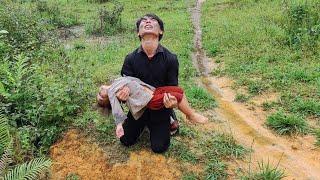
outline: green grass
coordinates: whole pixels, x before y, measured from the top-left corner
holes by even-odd
[[[252,173],[250,171],[249,176],[244,176],[240,178],[243,180],[249,180],[253,179],[266,180],[280,180],[284,178],[285,176],[285,174],[283,170],[279,169],[279,167],[278,166],[274,167],[273,168],[271,164],[270,166],[269,162],[266,163],[262,162],[258,162],[258,169],[257,171]]]
[[[281,135],[285,135],[302,134],[306,134],[308,131],[308,126],[305,120],[301,117],[297,115],[291,114],[287,114],[281,111],[279,111],[269,116],[267,119],[266,125],[270,127],[272,129],[277,133]]]
[[[187,87],[187,89],[185,89],[185,93],[188,98],[188,100],[192,107],[202,110],[205,110],[212,109],[217,106],[217,105],[213,97],[204,89],[200,87],[196,86],[190,86],[192,87]]]
[[[320,41],[318,31],[314,34],[310,33],[310,28],[317,29],[315,24],[319,24],[319,20],[320,14],[317,8],[320,4],[316,1],[312,1],[296,0],[285,3],[281,1],[263,1],[243,0],[239,1],[217,0],[204,2],[202,12],[203,44],[208,56],[214,57],[214,61],[225,64],[219,69],[214,71],[212,75],[226,75],[235,80],[235,88],[242,87],[246,87],[248,94],[253,96],[274,91],[280,95],[279,101],[266,108],[283,109],[289,113],[297,114],[305,119],[312,118],[319,120],[320,108],[320,98],[319,93],[320,89],[320,52],[314,49],[319,49]],[[244,101],[243,97],[238,96],[239,101]]]
[[[236,143],[235,139],[229,134],[216,134],[218,135],[214,135],[204,143],[206,157],[210,159],[211,158],[215,159],[218,158],[222,159],[239,158],[243,158],[244,156],[248,151],[247,149],[246,149],[242,146]]]

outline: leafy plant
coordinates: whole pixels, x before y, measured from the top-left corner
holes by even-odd
[[[37,178],[41,173],[45,172],[49,168],[51,164],[51,160],[44,158],[37,158],[35,159],[34,159],[29,162],[21,164],[17,166],[13,169],[8,172],[4,177],[5,180],[9,180],[26,179],[37,179]]]
[[[266,180],[280,180],[284,178],[285,176],[284,171],[280,169],[279,168],[278,166],[274,167],[271,166],[268,160],[268,163],[264,163],[262,160],[262,162],[258,162],[258,171],[253,173],[248,176],[241,177],[242,180],[249,180],[253,179]]]
[[[111,10],[105,7],[101,9],[99,9],[98,15],[98,19],[93,26],[94,27],[87,27],[87,31],[94,34],[102,34],[113,35],[117,33],[122,30],[121,18],[121,14],[124,9],[124,6],[119,2],[115,2],[113,3],[113,7]]]
[[[279,134],[282,135],[288,135],[300,133],[301,134],[305,134],[308,130],[308,126],[306,122],[301,116],[295,115],[286,114],[282,111],[278,111],[278,112],[271,114],[267,119],[266,125],[273,129],[274,130]]]

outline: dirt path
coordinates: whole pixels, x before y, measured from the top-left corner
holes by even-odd
[[[277,165],[280,160],[279,166],[284,169],[288,179],[320,179],[320,151],[313,146],[314,138],[310,136],[292,138],[281,137],[277,136],[269,130],[264,127],[264,123],[267,115],[260,107],[256,106],[248,108],[248,106],[244,104],[234,102],[235,94],[234,90],[231,89],[232,81],[227,78],[210,77],[209,72],[217,65],[208,59],[202,47],[201,40],[201,28],[200,24],[201,10],[201,6],[204,0],[197,0],[196,5],[192,10],[192,20],[195,31],[194,46],[195,44],[195,51],[193,55],[193,61],[198,70],[202,74],[201,81],[202,85],[214,96],[218,102],[219,106],[215,111],[218,119],[223,122],[219,127],[222,131],[231,131],[236,139],[242,144],[248,147],[252,146],[253,150],[251,161],[255,164],[259,161],[269,162],[274,165]],[[211,123],[207,125],[209,128],[218,126]],[[261,97],[262,100],[269,97]]]

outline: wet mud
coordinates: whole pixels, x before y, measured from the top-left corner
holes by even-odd
[[[147,180],[151,179],[155,180],[166,179],[170,180],[179,179],[182,174],[179,169],[177,161],[170,158],[165,158],[165,156],[153,153],[149,150],[142,149],[142,150],[130,153],[129,158],[126,162],[116,163],[111,163],[110,159],[111,159],[110,155],[90,139],[82,134],[79,130],[72,129],[65,133],[65,134],[61,140],[51,147],[50,154],[53,161],[53,164],[51,168],[51,179],[56,180],[70,178],[78,178],[82,180],[102,179],[133,180]]]
[[[268,162],[275,166],[279,165],[281,169],[285,170],[286,179],[320,179],[320,150],[314,147],[315,139],[311,136],[288,137],[278,136],[264,126],[267,114],[259,105],[265,98],[276,99],[277,95],[273,94],[255,98],[252,105],[234,102],[236,92],[232,88],[232,80],[225,77],[210,77],[209,73],[218,65],[208,58],[206,56],[205,52],[202,47],[201,40],[201,28],[200,24],[201,12],[201,6],[204,1],[198,0],[195,8],[192,9],[192,19],[195,31],[193,61],[198,71],[203,75],[200,79],[201,84],[214,96],[218,103],[218,107],[213,112],[220,123],[214,122],[207,124],[208,128],[214,128],[221,131],[231,132],[237,141],[248,148],[252,148],[253,151],[245,162],[238,164],[239,168],[245,168],[251,166],[256,166],[258,162]]]

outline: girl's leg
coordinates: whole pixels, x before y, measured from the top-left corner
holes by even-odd
[[[209,119],[204,116],[200,114],[195,112],[194,109],[193,109],[190,107],[185,95],[184,94],[180,103],[178,103],[178,109],[185,114],[187,119],[193,122],[202,123],[206,123],[208,120]]]

